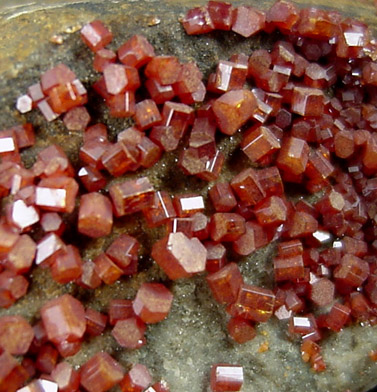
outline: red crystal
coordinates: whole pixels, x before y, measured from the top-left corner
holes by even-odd
[[[296,113],[302,116],[322,116],[324,109],[324,104],[325,98],[322,90],[317,89],[313,88],[299,87],[295,87],[293,90],[292,103],[291,108],[292,112]]]
[[[256,336],[256,332],[253,326],[249,320],[243,319],[239,317],[234,317],[229,320],[227,327],[229,334],[233,340],[240,344],[242,344],[255,338]]]
[[[218,271],[208,275],[206,279],[209,286],[216,301],[222,304],[228,304],[232,303],[236,301],[238,292],[243,282],[243,279],[237,264],[233,263],[229,263],[222,268]]]
[[[237,365],[221,364],[216,364],[211,367],[210,381],[211,391],[215,392],[230,391],[235,392],[241,390],[244,381],[243,370],[242,366]]]
[[[85,315],[86,321],[86,333],[90,335],[91,336],[97,336],[101,335],[106,327],[107,321],[107,316],[93,309],[89,308],[86,311]]]
[[[334,271],[334,277],[337,281],[352,287],[360,287],[367,278],[369,274],[369,264],[364,260],[354,255],[349,254],[345,254],[342,258],[339,266],[336,267]]]
[[[53,111],[58,114],[64,113],[73,108],[79,106],[85,105],[87,102],[87,92],[85,88],[79,80],[75,78],[75,80],[69,83],[59,85],[51,89],[49,93],[49,102]]]
[[[111,64],[116,62],[117,56],[115,52],[111,50],[104,48],[99,50],[98,50],[95,55],[93,63],[93,68],[98,72],[103,72],[107,65]]]
[[[284,139],[277,159],[277,166],[281,169],[293,175],[298,175],[304,172],[309,158],[309,148],[308,144],[304,140],[293,137],[289,137]]]
[[[177,82],[181,69],[181,65],[177,57],[171,56],[157,56],[152,58],[146,67],[144,72],[147,77],[151,79],[155,79],[160,85],[171,85]]]
[[[209,195],[213,205],[217,212],[228,212],[235,208],[237,204],[237,201],[229,184],[230,183],[216,183],[209,191]]]
[[[246,6],[238,6],[233,12],[233,16],[232,31],[233,31],[247,38],[251,36],[264,29],[265,25],[265,13],[254,8]]]
[[[223,244],[210,241],[203,243],[207,251],[207,255],[206,268],[207,272],[212,273],[216,272],[223,268],[227,262],[226,255],[226,249]]]
[[[127,90],[136,90],[140,85],[140,81],[137,69],[135,68],[119,64],[110,64],[103,70],[103,76],[106,90],[108,94],[115,95],[123,93]]]
[[[15,355],[22,355],[27,353],[34,337],[34,333],[33,329],[27,321],[23,317],[19,316],[2,316],[0,319],[0,347],[4,350],[10,354]]]
[[[335,303],[332,307],[330,311],[326,316],[326,326],[332,330],[338,332],[342,329],[349,320],[351,312],[351,309],[346,305],[338,303]]]
[[[227,241],[234,241],[238,239],[241,235],[245,233],[245,219],[241,215],[234,213],[216,213],[211,217],[210,226],[210,235],[213,240],[218,242]]]
[[[80,277],[82,273],[82,265],[83,263],[79,252],[77,248],[69,244],[65,249],[65,253],[57,256],[56,257],[51,266],[51,274],[53,279],[59,283],[64,284],[74,280]]]
[[[246,81],[248,71],[247,69],[247,65],[236,63],[234,62],[221,60],[217,66],[216,73],[211,75],[208,82],[208,90],[218,93],[223,93],[235,89],[242,89]]]
[[[148,324],[151,323],[156,323],[161,321],[166,318],[170,310],[172,304],[173,296],[172,294],[164,285],[156,283],[145,283],[140,286],[133,303],[133,309],[136,315],[140,317],[142,321]]]
[[[154,197],[154,189],[147,177],[143,177],[133,180],[129,180],[119,183],[113,185],[108,189],[112,200],[115,213],[117,217],[140,211],[153,205]]]
[[[144,83],[151,97],[156,104],[162,104],[166,102],[166,101],[170,101],[175,97],[175,93],[173,88],[172,85],[162,85],[158,83],[155,79],[147,79],[145,83]]]
[[[134,67],[139,68],[149,62],[155,55],[153,46],[148,42],[146,38],[140,35],[134,35],[125,43],[118,49],[118,57],[121,62],[126,65]]]
[[[102,253],[95,258],[94,262],[95,266],[95,270],[98,276],[103,280],[105,284],[110,285],[116,281],[123,275],[123,271],[104,253]]]
[[[274,225],[278,225],[285,222],[288,217],[288,209],[286,204],[282,198],[274,195],[266,199],[255,206],[254,212],[257,219],[259,223],[263,226]]]
[[[113,35],[101,21],[97,20],[89,23],[84,26],[80,31],[81,37],[84,42],[93,52],[97,52],[99,50],[103,48],[107,45],[112,41]]]
[[[22,392],[25,392],[20,389],[25,382],[27,380],[28,376],[25,370],[11,354],[5,351],[0,354],[0,392],[15,392],[19,390]]]
[[[313,282],[310,282],[310,295],[309,297],[312,302],[318,306],[326,306],[332,303],[334,298],[335,286],[333,282],[326,278],[322,278],[318,279],[314,279]]]
[[[193,215],[197,212],[200,212],[204,210],[204,201],[203,197],[198,195],[192,194],[185,194],[183,195],[176,195],[173,200],[173,204],[175,208],[179,217],[185,217]]]
[[[135,315],[134,314],[132,306],[132,302],[131,300],[121,299],[112,299],[114,300],[110,300],[108,312],[109,320],[110,325],[115,325],[117,321],[126,319],[130,318]]]
[[[60,362],[54,369],[51,374],[52,379],[58,384],[59,391],[64,392],[74,392],[79,389],[80,381],[80,377],[79,372],[74,369],[69,363],[65,362]]]
[[[253,163],[268,155],[280,148],[280,143],[276,136],[271,132],[269,128],[264,126],[261,126],[256,128],[254,127],[245,132],[241,143],[241,147],[243,151],[249,158]]]
[[[185,30],[188,35],[204,34],[213,31],[215,28],[214,24],[212,21],[209,11],[206,7],[196,7],[188,10],[181,22]]]
[[[135,364],[125,376],[120,383],[120,388],[122,392],[143,392],[152,382],[152,378],[147,367],[141,364]]]
[[[124,375],[124,371],[121,365],[108,354],[103,352],[101,352],[96,354],[83,365],[80,372],[81,378],[80,382],[82,387],[89,392],[104,392],[109,390],[121,381]]]
[[[67,129],[71,131],[84,131],[85,129],[88,125],[90,121],[90,116],[86,108],[82,106],[78,106],[80,107],[75,107],[69,110],[66,114],[63,119],[63,121]]]
[[[266,289],[259,287],[246,284],[242,284],[240,288],[236,302],[232,305],[235,315],[250,320],[258,322],[265,322],[272,316],[274,307],[275,296],[271,290]]]
[[[110,200],[105,196],[99,193],[93,192],[81,196],[78,221],[78,231],[81,233],[93,238],[105,236],[111,233],[113,223],[112,206]]]
[[[160,123],[162,118],[156,105],[154,101],[147,99],[136,104],[135,121],[138,127],[143,130],[150,128]]]
[[[95,265],[91,260],[90,262],[89,260],[84,262],[82,266],[82,273],[80,277],[77,282],[79,285],[85,288],[90,289],[94,289],[100,286],[102,282],[96,271]]]
[[[242,171],[233,178],[230,184],[234,191],[242,202],[247,206],[256,204],[265,198],[265,193],[263,189],[259,180],[258,172],[252,168],[247,168]]]
[[[41,75],[41,86],[43,93],[47,95],[52,88],[57,86],[62,85],[73,82],[76,78],[76,76],[72,70],[64,64],[61,63],[54,67],[48,70]]]
[[[52,178],[45,178],[41,180],[36,188],[35,199],[35,204],[42,209],[51,211],[72,213],[75,206],[75,200],[78,190],[78,184],[73,178],[67,177],[54,177]]]
[[[104,176],[96,169],[89,166],[84,166],[79,170],[77,174],[81,182],[84,186],[88,192],[96,192],[105,187],[107,182]]]
[[[41,226],[45,233],[53,232],[58,235],[61,236],[63,233],[65,229],[65,225],[62,219],[58,213],[50,212],[52,213],[44,213],[41,218],[40,221]]]
[[[168,222],[170,218],[174,218],[176,216],[176,212],[173,205],[170,195],[164,191],[159,191],[155,193],[154,199],[154,203],[148,208],[143,210],[144,217],[147,222],[148,226],[155,227],[163,224]]]
[[[46,331],[49,340],[58,344],[66,340],[70,342],[74,342],[81,339],[85,332],[86,326],[85,311],[80,301],[68,294],[63,294],[65,295],[49,301],[42,307],[40,311],[44,327]]]
[[[266,16],[266,21],[284,31],[291,30],[296,23],[299,19],[299,11],[296,6],[288,1],[283,0],[279,0],[267,11]]]
[[[120,118],[125,118],[129,117],[134,116],[136,111],[135,96],[134,92],[130,91],[125,91],[124,93],[120,93],[112,96],[107,99],[107,104],[110,110],[110,116]]]
[[[304,237],[309,235],[317,231],[318,227],[318,222],[311,214],[304,212],[296,211],[290,219],[288,226],[288,233],[289,237],[293,238],[298,237]]]
[[[27,235],[22,235],[17,240],[12,248],[7,255],[5,262],[5,266],[11,271],[17,274],[24,274],[28,272],[32,265],[36,252],[37,247],[35,242]]]
[[[35,363],[36,369],[42,373],[45,373],[50,374],[55,367],[57,363],[59,353],[58,352],[56,348],[49,344],[44,344],[40,349],[37,356]]]
[[[112,242],[105,252],[108,257],[122,269],[128,267],[133,260],[138,258],[138,253],[140,245],[138,241],[133,237],[126,234],[122,234]]]
[[[218,126],[222,132],[228,135],[232,135],[251,118],[257,106],[256,100],[254,95],[251,91],[239,89],[241,90],[233,90],[224,94],[213,103],[212,107]]]
[[[146,330],[146,326],[143,321],[136,317],[133,316],[128,318],[116,321],[115,325],[111,333],[119,345],[122,347],[130,349],[137,349],[141,347],[146,344],[146,340],[144,336]]]
[[[60,238],[54,233],[50,233],[43,237],[37,244],[37,248],[35,260],[36,265],[45,265],[43,266],[51,265],[57,257],[62,254],[66,252],[66,246]]]
[[[304,267],[303,258],[301,254],[296,256],[286,257],[274,257],[274,265],[275,281],[280,281],[289,280],[294,281],[298,279],[302,279],[304,276]]]
[[[209,1],[207,5],[208,12],[211,20],[213,24],[215,30],[231,30],[232,20],[233,8],[231,4],[225,2],[215,1]]]
[[[185,277],[189,277],[196,273],[202,272],[205,270],[206,260],[206,249],[197,238],[193,238],[189,239],[185,234],[178,232],[176,233],[172,233],[160,240],[156,242],[153,246],[151,254],[154,259],[169,277],[171,279],[177,279]]]
[[[103,167],[102,158],[105,153],[109,147],[109,143],[108,143],[107,139],[99,138],[94,138],[94,137],[88,140],[84,140],[84,144],[80,148],[79,154],[80,160],[88,165],[97,169],[102,169]],[[109,170],[108,167],[105,168]]]

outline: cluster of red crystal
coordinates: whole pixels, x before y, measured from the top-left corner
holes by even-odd
[[[0,390],[9,392],[20,391],[24,392],[39,391],[77,391],[80,385],[89,392],[95,391],[105,392],[118,383],[122,391],[142,392],[152,384],[152,378],[145,365],[137,364],[126,374],[120,364],[107,353],[97,353],[82,366],[79,373],[63,359],[79,352],[84,334],[90,337],[102,335],[109,321],[114,327],[112,333],[117,342],[123,347],[135,349],[145,343],[144,333],[146,328],[145,323],[155,323],[161,321],[168,315],[172,303],[173,295],[164,285],[156,283],[146,283],[141,285],[134,300],[114,300],[110,303],[109,316],[90,308],[85,310],[81,302],[68,294],[47,302],[41,309],[41,321],[32,327],[25,319],[19,316],[4,316],[0,318],[0,362],[2,371],[0,373]],[[151,385],[152,391],[161,391],[170,392],[166,382],[162,381]],[[35,380],[23,388],[19,389],[32,376]],[[24,355],[21,365],[13,356]]]
[[[68,130],[77,131],[85,129],[90,121],[90,117],[84,105],[88,102],[87,91],[83,85],[72,70],[64,64],[59,64],[42,74],[39,82],[29,87],[27,94],[18,98],[16,106],[21,113],[26,113],[37,107],[43,115],[47,121],[52,121],[65,113],[63,121]]]
[[[266,12],[216,1],[188,11],[182,22],[187,34],[201,34],[216,30],[230,30],[245,37],[277,29],[287,38],[276,42],[270,52],[263,49],[221,60],[204,86],[201,72],[195,63],[182,64],[176,56],[157,54],[145,37],[134,35],[115,52],[107,48],[113,34],[98,20],[85,25],[81,31],[82,39],[95,54],[93,68],[102,75],[92,88],[105,99],[111,117],[131,117],[136,124],[118,133],[116,143],[109,142],[105,124],[88,125],[87,92],[72,70],[62,63],[44,73],[25,95],[18,98],[16,106],[21,114],[38,107],[49,122],[64,114],[63,121],[69,131],[84,131],[78,176],[87,193],[80,193],[77,232],[96,239],[111,234],[114,219],[141,211],[149,227],[165,226],[165,235],[152,246],[151,256],[172,281],[207,271],[207,282],[216,301],[227,307],[229,334],[236,343],[245,343],[256,337],[255,323],[265,322],[273,316],[288,321],[289,335],[300,338],[302,358],[317,372],[326,368],[318,342],[326,330],[339,331],[353,320],[374,325],[377,321],[377,263],[374,253],[377,247],[376,175],[377,171],[376,108],[377,66],[372,60],[377,48],[366,25],[358,21],[342,18],[337,12],[298,8],[285,0],[279,0]],[[78,249],[62,241],[65,225],[61,214],[74,212],[79,191],[74,169],[62,148],[54,144],[40,151],[31,170],[23,167],[19,150],[33,145],[35,137],[30,123],[0,131],[0,197],[11,195],[0,223],[0,307],[9,307],[27,292],[28,280],[24,277],[34,265],[49,267],[54,280],[63,284],[73,281],[86,289],[95,289],[103,283],[114,284],[121,276],[137,274],[139,244],[136,238],[123,233],[93,260],[82,260]],[[114,338],[122,348],[136,349],[144,345],[147,325],[165,320],[172,306],[173,294],[161,283],[142,283],[134,300],[117,299],[110,302],[108,316],[93,309],[87,309],[69,293],[46,303],[41,310],[41,321],[33,326],[19,316],[0,317],[0,390],[21,392],[69,390],[105,391],[118,384],[122,391],[167,392],[169,387],[163,381],[154,384],[147,368],[136,363],[126,375],[121,365],[107,353],[96,353],[78,372],[61,359],[79,352],[83,336],[100,336],[110,321]],[[172,195],[163,190],[156,191],[147,176],[111,182],[106,197],[104,169],[114,178],[156,164],[163,151],[174,152],[185,139],[187,144],[179,153],[178,165],[184,174],[212,182],[208,195],[216,213],[206,217],[206,198],[195,193]],[[278,238],[277,252],[272,259],[275,282],[274,290],[245,283],[236,262],[228,260],[227,252],[231,247],[234,256],[247,256]],[[240,148],[252,163],[227,181],[216,182],[226,158],[216,144],[216,130],[231,136],[244,127]],[[244,378],[241,366],[216,364],[211,371],[211,390],[216,391],[240,390]],[[321,191],[313,205],[303,200],[291,202],[283,189],[287,181],[310,193]],[[204,102],[207,89],[213,97],[196,111],[190,105]],[[36,227],[44,234],[37,242],[33,236]],[[142,96],[140,87],[143,80],[148,96]],[[26,355],[20,366],[15,355]],[[329,98],[327,90],[334,87],[334,97]],[[34,376],[35,380],[23,388],[18,389]]]
[[[275,43],[271,51],[257,49],[248,57],[242,54],[233,56],[227,61],[221,60],[208,81],[207,89],[220,97],[209,102],[206,109],[199,111],[213,121],[221,132],[231,135],[244,126],[254,122],[242,135],[241,149],[255,166],[243,170],[227,183],[216,183],[208,193],[216,212],[211,218],[210,237],[219,244],[231,242],[233,250],[242,256],[249,255],[272,239],[282,239],[273,262],[276,287],[273,293],[266,293],[255,287],[243,284],[235,263],[226,264],[226,258],[222,256],[209,264],[210,274],[207,279],[216,300],[225,304],[232,317],[228,326],[231,336],[238,342],[250,340],[255,334],[250,321],[261,321],[273,313],[280,319],[290,319],[290,333],[302,336],[305,359],[317,372],[326,369],[317,342],[326,328],[337,332],[353,319],[374,324],[376,320],[375,258],[373,254],[376,241],[374,196],[377,150],[374,136],[376,107],[374,96],[376,86],[375,65],[372,59],[376,47],[367,26],[357,20],[343,19],[339,13],[312,8],[300,10],[291,2],[279,0],[265,14],[250,7],[233,7],[229,4],[210,1],[207,6],[191,9],[181,21],[188,34],[203,34],[215,30],[231,30],[246,37],[263,30],[268,33],[278,29],[286,38]],[[303,185],[309,193],[324,192],[314,206],[302,201],[293,204],[285,197],[283,181]],[[255,294],[261,297],[261,311],[253,308]],[[326,89],[336,86],[334,98],[327,97]],[[257,86],[250,90],[245,87],[246,80]],[[315,317],[311,312],[318,307],[322,315]],[[329,306],[330,312],[322,309]]]

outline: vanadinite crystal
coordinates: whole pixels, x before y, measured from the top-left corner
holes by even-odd
[[[85,312],[84,308],[80,301],[68,294],[64,294],[63,296],[49,301],[42,307],[41,312],[42,320],[49,340],[55,343],[60,343],[66,340],[72,342],[76,341],[81,339],[85,332],[86,327]]]
[[[234,391],[232,392],[240,391],[244,381],[243,369],[242,366],[237,365],[223,364],[217,364],[212,366],[210,376],[210,381],[211,389],[213,392]]]
[[[152,378],[147,367],[141,364],[135,364],[125,376],[120,383],[120,387],[123,392],[143,392],[152,382]]]
[[[78,231],[81,233],[94,238],[105,236],[111,233],[113,223],[112,206],[110,201],[107,197],[102,195],[103,194],[93,192],[83,195],[80,200],[79,216],[78,221]]]
[[[164,285],[157,283],[143,283],[140,287],[133,302],[133,309],[135,314],[140,317],[140,319],[146,323],[156,323],[161,321],[167,317],[171,307],[173,299],[173,295]]]
[[[277,0],[267,11],[216,1],[189,10],[179,19],[187,35],[210,34],[210,42],[218,36],[213,30],[225,30],[233,43],[242,39],[245,53],[235,53],[213,65],[206,81],[202,78],[208,53],[201,52],[199,65],[188,55],[185,63],[175,54],[159,54],[145,37],[134,34],[118,48],[112,46],[113,33],[98,19],[83,25],[79,35],[92,52],[94,70],[100,74],[92,86],[80,81],[72,69],[61,63],[47,70],[26,91],[19,93],[15,106],[20,117],[38,108],[43,122],[65,126],[65,135],[55,135],[55,125],[45,141],[40,128],[26,122],[0,130],[0,196],[4,208],[0,223],[0,308],[9,308],[29,290],[35,291],[34,273],[33,267],[48,268],[52,279],[80,298],[94,297],[88,308],[71,294],[54,294],[40,309],[41,319],[32,326],[22,316],[11,315],[0,316],[0,392],[105,392],[115,387],[124,392],[170,392],[166,381],[153,382],[148,369],[142,364],[129,363],[128,373],[109,353],[97,352],[78,369],[60,359],[76,355],[82,347],[93,347],[82,339],[103,336],[109,323],[113,342],[125,350],[138,350],[152,340],[152,325],[169,317],[177,287],[170,281],[205,273],[212,298],[226,308],[230,344],[245,343],[255,338],[261,322],[267,322],[273,315],[287,324],[289,339],[301,339],[301,357],[316,373],[327,369],[318,342],[330,332],[338,332],[352,322],[375,325],[377,300],[377,208],[374,203],[377,196],[377,99],[377,45],[368,27],[362,21],[341,17],[340,13],[311,7],[300,10],[287,0]],[[210,377],[211,392],[240,391],[243,383],[243,366],[218,363],[212,366]],[[265,273],[274,279],[274,287],[261,287],[258,276],[241,276],[243,258],[253,263],[254,253],[268,245],[264,253],[269,258]],[[115,297],[108,303],[108,314],[102,313],[102,292],[119,289],[127,281],[137,293],[129,299]],[[82,137],[83,141],[77,155],[65,137]],[[253,36],[267,42],[268,49],[254,49],[253,41],[243,39]],[[92,88],[105,105],[105,111],[93,109]],[[267,340],[259,345],[260,354],[269,349]],[[96,122],[109,117],[116,121],[107,125]],[[147,25],[159,24],[158,17],[148,18]],[[207,38],[190,38],[194,42],[207,44]],[[33,164],[26,148],[35,148]],[[157,276],[147,272],[153,261]],[[129,361],[144,353],[132,351]],[[375,360],[376,350],[370,351],[370,359]]]
[[[215,299],[220,303],[231,303],[235,302],[237,298],[238,292],[243,282],[243,278],[236,263],[229,263],[218,271],[208,275],[206,279],[209,286]]]
[[[143,321],[136,317],[132,316],[127,318],[116,321],[115,325],[111,333],[119,345],[122,347],[130,349],[136,349],[141,347],[146,344],[146,340],[144,336],[146,330],[146,326]]]
[[[31,343],[34,337],[34,331],[30,325],[23,317],[19,316],[4,316],[0,318],[0,347],[4,350],[11,354],[16,355],[22,355],[26,353],[29,349]]]
[[[168,235],[154,244],[152,250],[151,254],[154,259],[169,277],[171,279],[177,279],[185,277],[189,277],[197,273],[205,271],[207,250],[197,238],[188,238],[184,233],[179,232]]]
[[[213,110],[218,126],[222,132],[228,135],[232,135],[243,125],[250,119],[256,109],[257,105],[254,94],[248,90],[233,90],[224,94],[213,103]]]
[[[233,306],[233,310],[235,314],[244,318],[259,322],[266,322],[272,315],[274,306],[275,296],[271,290],[260,287],[248,285],[249,284],[242,284],[238,293],[237,299]]]
[[[124,373],[122,366],[113,358],[108,353],[100,352],[87,361],[81,368],[80,375],[81,377],[80,382],[82,387],[89,392],[105,392],[112,388],[122,380]]]
[[[140,211],[153,205],[154,197],[154,190],[152,185],[147,177],[143,177],[135,180],[127,180],[123,182],[115,184],[110,187],[109,191],[113,204],[115,213],[117,217]]]

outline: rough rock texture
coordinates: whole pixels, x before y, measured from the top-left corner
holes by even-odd
[[[146,335],[148,343],[138,351],[121,350],[107,329],[104,335],[86,341],[78,354],[67,360],[74,365],[81,365],[99,350],[106,350],[124,366],[139,362],[147,365],[155,379],[165,378],[173,391],[186,391],[199,392],[207,390],[211,365],[222,362],[243,364],[245,373],[244,392],[304,391],[365,391],[377,383],[377,363],[369,361],[368,352],[377,346],[377,327],[352,326],[337,334],[328,335],[322,344],[323,356],[328,366],[326,372],[316,375],[301,361],[299,343],[289,341],[286,336],[286,326],[275,319],[257,327],[257,337],[242,346],[231,341],[227,334],[225,312],[214,301],[203,276],[168,283],[175,297],[168,319],[158,324],[149,326]],[[111,28],[115,38],[109,48],[116,49],[134,33],[146,35],[159,54],[176,55],[182,61],[195,60],[205,76],[214,71],[216,63],[236,52],[250,53],[253,48],[268,47],[273,38],[259,35],[249,41],[230,32],[191,37],[185,35],[178,19],[186,9],[195,5],[188,0],[142,1],[113,1],[93,1],[90,5],[79,1],[58,8],[50,0],[46,9],[43,4],[9,9],[6,4],[14,6],[14,1],[2,2],[6,10],[0,9],[0,30],[2,34],[0,49],[0,129],[25,121],[35,123],[38,140],[34,146],[21,154],[27,167],[31,166],[38,151],[52,143],[61,144],[77,169],[78,149],[82,142],[82,134],[78,132],[67,132],[61,119],[48,124],[37,111],[21,116],[15,109],[16,99],[36,80],[41,72],[62,61],[72,67],[87,88],[99,76],[91,70],[92,54],[81,41],[76,27],[99,17]],[[57,285],[46,270],[34,269],[29,294],[8,310],[0,310],[0,315],[19,314],[34,322],[38,317],[38,310],[47,299],[69,292],[97,311],[106,311],[111,298],[133,298],[140,284],[153,278],[163,281],[167,278],[148,256],[153,241],[161,236],[158,230],[152,231],[141,221],[120,218],[114,225],[113,235],[101,239],[69,238],[69,230],[64,238],[67,243],[79,244],[83,259],[95,259],[121,232],[135,236],[142,245],[141,272],[131,279],[125,278],[111,286],[105,286],[93,291],[84,290],[73,284]],[[176,157],[175,153],[168,153],[152,168],[144,171],[156,188],[179,193],[191,191],[206,196],[208,188],[207,182],[182,176],[174,164]],[[245,259],[240,265],[246,283],[272,287],[272,254],[275,243]],[[302,0],[298,3],[334,7],[349,15],[360,17],[372,27],[377,20],[372,0],[360,1]],[[110,138],[114,140],[117,133],[125,128],[129,121],[108,118],[108,112],[93,93],[89,90],[90,114],[94,121],[101,120],[109,125]],[[221,150],[231,158],[219,181],[229,181],[242,165],[234,159],[235,144],[241,140],[237,132],[232,138],[224,137],[220,142]],[[247,2],[266,10],[272,0]],[[61,35],[64,44],[58,46],[48,40],[55,35]],[[68,225],[75,221],[75,215],[65,218]],[[261,345],[269,350],[258,352]],[[159,19],[161,23],[153,25]]]

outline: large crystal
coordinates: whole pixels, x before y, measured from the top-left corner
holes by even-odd
[[[82,387],[89,392],[104,392],[109,390],[121,381],[124,374],[124,370],[118,362],[108,354],[104,352],[101,352],[96,354],[83,365],[80,372],[81,378],[80,382]]]
[[[232,135],[251,118],[254,112],[257,107],[257,103],[254,95],[251,91],[239,89],[230,91],[224,94],[214,102],[212,107],[218,126],[222,132],[228,135]]]
[[[19,316],[2,316],[0,319],[0,347],[7,352],[13,355],[22,355],[27,353],[34,337],[34,333],[33,329],[27,321],[23,317]]]
[[[93,192],[81,196],[78,221],[78,231],[81,233],[93,238],[105,236],[111,233],[113,222],[112,206],[110,200],[105,196],[99,193]]]
[[[222,268],[218,271],[208,275],[206,279],[209,286],[216,301],[222,304],[230,304],[236,301],[239,290],[243,282],[242,276],[237,264],[233,263],[229,263]]]
[[[169,277],[171,279],[177,279],[185,277],[189,277],[196,273],[204,272],[205,268],[206,262],[206,249],[197,238],[188,238],[184,233],[179,232],[168,235],[154,244],[152,250],[151,254],[154,259]]]
[[[140,211],[153,205],[154,197],[154,190],[152,185],[147,177],[141,177],[140,179],[128,180],[113,185],[108,189],[113,203],[115,213],[117,217]]]
[[[49,301],[41,308],[41,317],[49,340],[57,344],[66,340],[72,342],[76,341],[81,339],[85,332],[86,327],[85,312],[84,308],[80,301],[68,294],[63,294],[65,295]]]

